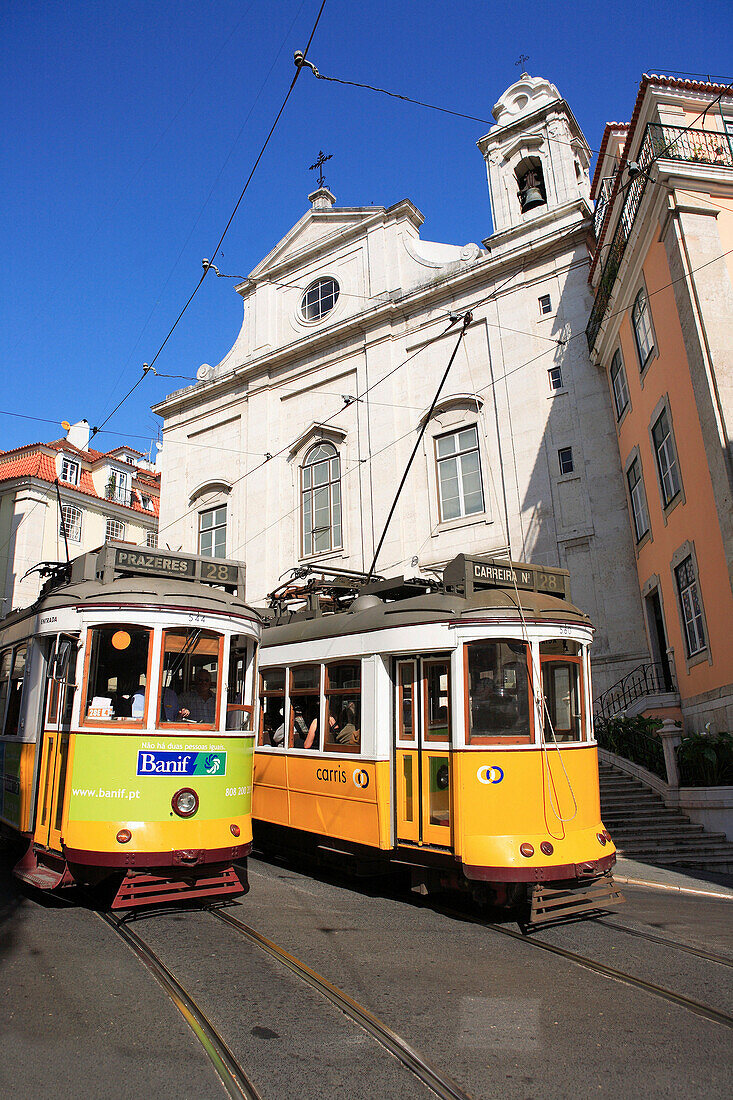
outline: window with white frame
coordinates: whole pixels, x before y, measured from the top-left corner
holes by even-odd
[[[107,500],[111,500],[124,505],[130,505],[130,473],[116,468],[110,468],[105,495]]]
[[[82,536],[82,530],[83,514],[81,509],[75,506],[69,505],[61,505],[61,514],[62,518],[59,524],[59,534],[63,536],[65,526],[66,538],[70,541],[81,542]]]
[[[539,311],[541,316],[550,315],[552,311],[551,297],[548,293],[538,298]]]
[[[610,376],[617,419],[620,419],[622,415],[629,403],[629,395],[626,375],[623,360],[620,349],[617,349],[612,360],[610,372]]]
[[[663,503],[666,508],[680,491],[681,485],[675,445],[671,429],[668,410],[664,408],[652,428],[652,435],[657,464]]]
[[[641,371],[647,365],[655,346],[654,334],[652,326],[651,313],[646,292],[643,288],[636,297],[632,310],[632,322],[640,363]]]
[[[571,447],[558,449],[558,459],[560,474],[562,475],[572,473],[574,469],[574,465],[572,449]]]
[[[112,518],[108,518],[106,522],[106,528],[105,541],[119,540],[124,540],[125,536],[125,523],[119,520]]]
[[[158,548],[158,536],[156,531],[146,531],[146,546],[150,548]]]
[[[60,480],[73,485],[78,485],[79,480],[80,466],[79,462],[72,460],[63,455],[61,465]]]
[[[308,451],[301,469],[302,556],[327,552],[341,547],[343,543],[342,528],[341,484],[340,459],[337,450],[331,443],[321,442]]]
[[[473,425],[438,437],[435,440],[440,518],[442,522],[480,513],[485,510],[479,450],[477,426]]]
[[[707,647],[701,601],[692,555],[688,555],[675,569],[675,574],[685,637],[686,648],[688,657],[693,656]]]
[[[304,293],[301,302],[301,313],[304,319],[310,321],[320,320],[333,309],[338,299],[340,291],[338,283],[332,278],[321,278],[310,284]]]
[[[559,390],[563,388],[562,370],[560,366],[557,366],[549,368],[548,373],[549,386],[551,391]]]
[[[214,508],[205,510],[199,513],[199,554],[214,558],[226,558],[226,527],[227,509],[225,504]]]
[[[627,478],[636,540],[637,544],[649,530],[649,520],[646,499],[639,458],[636,456],[627,469]]]

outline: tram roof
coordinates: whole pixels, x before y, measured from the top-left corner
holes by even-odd
[[[276,626],[265,623],[263,645],[278,645],[425,623],[444,622],[460,619],[468,623],[488,616],[496,620],[521,624],[522,615],[531,623],[559,621],[590,628],[591,622],[587,615],[565,599],[535,591],[512,591],[508,589],[496,588],[477,592],[465,597],[455,593],[435,592],[389,602],[384,601],[374,594],[365,594],[356,598],[348,609],[334,613],[304,617],[302,613],[293,616],[292,622],[284,622],[281,616]]]

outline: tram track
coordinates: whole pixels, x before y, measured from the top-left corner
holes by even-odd
[[[416,1050],[369,1010],[295,957],[235,917],[225,909],[213,906],[209,911],[218,919],[245,937],[294,973],[370,1034],[387,1050],[405,1066],[441,1100],[471,1100],[470,1095],[454,1082],[424,1059]]]
[[[234,1100],[262,1100],[261,1096],[242,1068],[221,1036],[206,1015],[164,964],[155,951],[151,948],[122,920],[105,913],[97,913],[99,917],[122,939],[134,954],[154,976],[181,1014],[208,1057],[228,1096]]]
[[[617,931],[621,931],[631,936],[688,954],[692,955],[712,963],[733,968],[733,958],[722,955],[686,944],[638,929],[633,929],[625,925],[598,918],[593,923]]]
[[[448,916],[483,926],[497,933],[514,939],[528,946],[554,954],[586,969],[638,989],[683,1008],[697,1015],[726,1027],[733,1029],[733,1016],[696,1000],[594,959],[569,950],[536,937],[524,934],[494,923],[471,917],[459,911],[440,907],[439,911]],[[659,937],[665,945],[678,946],[672,941],[666,941]],[[607,925],[616,928],[620,926]]]

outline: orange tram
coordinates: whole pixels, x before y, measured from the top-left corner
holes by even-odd
[[[445,567],[441,580],[368,579],[360,575],[303,567],[271,595],[260,658],[260,718],[254,768],[253,814],[255,843],[266,851],[300,849],[366,874],[390,866],[409,870],[414,888],[423,893],[450,888],[469,890],[477,900],[500,905],[532,904],[533,918],[597,907],[619,898],[609,871],[616,859],[614,845],[601,820],[597,752],[591,717],[590,657],[592,623],[569,599],[568,571],[459,555]]]
[[[240,563],[142,548],[108,545],[62,566],[49,567],[50,577],[36,603],[0,621],[0,831],[23,846],[14,874],[40,889],[106,883],[115,889],[113,909],[152,903],[246,893],[246,870],[236,873],[233,864],[250,852],[256,658],[261,630],[260,618],[244,601],[244,566]]]

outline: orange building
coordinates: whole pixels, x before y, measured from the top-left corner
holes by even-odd
[[[686,732],[733,730],[733,457],[730,434],[733,429],[733,89],[716,84],[644,75],[629,124],[607,124],[593,181],[596,241],[590,274],[596,298],[586,332],[592,360],[606,372],[616,425],[652,664],[637,677],[638,711],[649,705],[680,707]]]

